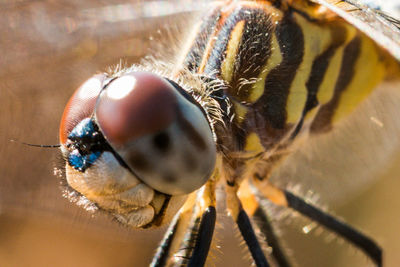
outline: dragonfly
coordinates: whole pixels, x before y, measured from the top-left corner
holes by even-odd
[[[243,201],[244,204],[247,202]],[[379,124],[379,120],[377,123]],[[111,84],[110,83],[110,85],[111,85]],[[275,250],[276,250],[276,249],[275,248]]]

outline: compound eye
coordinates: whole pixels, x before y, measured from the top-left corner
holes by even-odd
[[[134,72],[118,78],[110,83],[101,95],[95,112],[97,121],[103,133],[108,141],[116,148],[142,136],[160,131],[167,127],[175,117],[177,108],[177,101],[173,86],[164,79],[154,74],[145,72]]]
[[[137,177],[152,188],[160,192],[170,195],[188,194],[201,187],[209,178],[214,169],[216,157],[216,149],[211,129],[205,115],[192,97],[186,93],[180,86],[154,74],[145,72],[133,72],[119,77],[110,83],[101,93],[95,112],[96,122],[108,142]]]
[[[64,145],[67,140],[68,136],[75,127],[84,119],[90,117],[93,113],[96,103],[96,101],[102,88],[106,75],[104,74],[99,74],[94,76],[81,85],[75,92],[69,100],[64,110],[62,118],[60,124],[60,129],[59,133],[60,143]]]

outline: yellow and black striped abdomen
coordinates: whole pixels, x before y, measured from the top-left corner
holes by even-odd
[[[313,133],[328,131],[333,124],[351,112],[372,90],[385,76],[385,59],[376,44],[350,24],[316,5],[305,5],[303,10],[286,5],[278,8],[267,1],[248,2],[243,1],[232,3],[226,7],[216,9],[205,19],[195,40],[186,58],[186,66],[192,71],[223,80],[229,85],[225,93],[233,105],[234,119],[231,128],[238,150],[265,150],[276,145],[282,140],[292,140],[299,132],[309,129]]]

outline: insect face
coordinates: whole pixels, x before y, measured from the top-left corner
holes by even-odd
[[[78,89],[71,98],[64,112],[60,128],[60,137],[63,155],[66,160],[66,177],[68,185],[101,208],[114,214],[118,220],[134,227],[139,227],[160,224],[164,218],[171,216],[181,204],[186,195],[201,187],[209,178],[214,168],[216,155],[216,150],[211,129],[202,111],[179,86],[153,74],[145,72],[133,72],[111,79],[104,75],[94,76]]]

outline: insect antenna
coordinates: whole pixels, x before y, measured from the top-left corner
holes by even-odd
[[[21,144],[33,147],[48,148],[57,148],[61,147],[61,144],[53,145],[48,145],[34,144],[23,142],[11,139],[10,142],[20,143]]]

